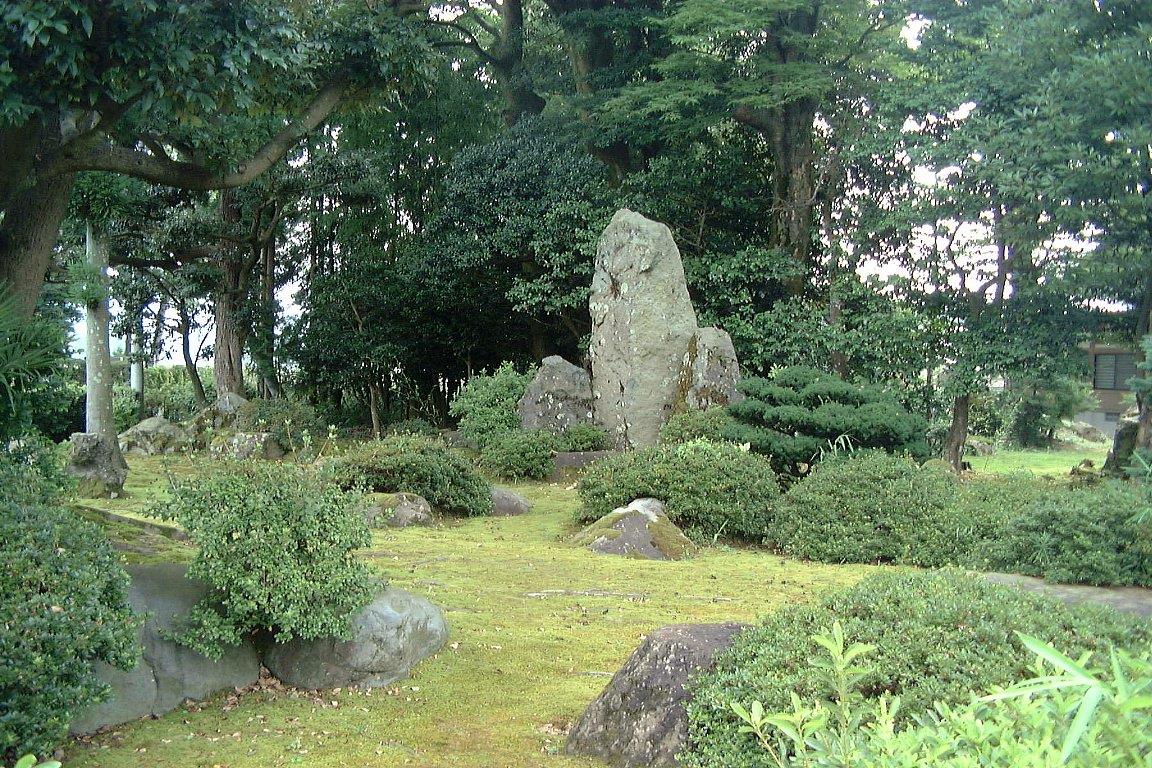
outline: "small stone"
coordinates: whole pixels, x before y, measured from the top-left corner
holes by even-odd
[[[665,560],[678,560],[695,555],[698,549],[667,516],[663,502],[650,498],[636,499],[626,507],[618,508],[573,536],[572,543],[578,546],[584,546],[596,553],[618,555],[642,559]]]
[[[518,516],[530,512],[532,508],[531,502],[523,496],[509,489],[493,486],[491,490],[491,495],[493,507],[492,516],[500,517],[505,516]]]

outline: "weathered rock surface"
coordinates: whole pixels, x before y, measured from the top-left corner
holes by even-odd
[[[675,625],[661,628],[651,633],[616,674],[602,693],[587,709],[571,730],[565,746],[565,753],[598,757],[615,766],[630,768],[661,768],[678,765],[674,756],[687,745],[688,727],[685,705],[689,697],[686,686],[695,676],[712,668],[718,654],[727,649],[744,624]]]
[[[149,614],[138,634],[143,651],[140,663],[132,671],[123,671],[101,663],[96,666],[98,677],[111,686],[113,693],[111,700],[82,711],[70,726],[73,734],[86,734],[105,726],[115,725],[148,716],[158,716],[174,709],[187,699],[202,700],[219,691],[252,685],[258,679],[260,664],[255,647],[250,644],[230,647],[218,663],[161,636],[164,632],[175,629],[177,618],[182,617],[209,592],[207,586],[186,578],[184,565],[170,564],[128,566],[127,570],[132,578],[129,599],[135,612]]]
[[[518,412],[522,428],[526,430],[544,430],[557,433],[578,424],[594,424],[592,384],[589,374],[586,370],[571,363],[559,356],[550,356],[543,360],[540,368],[518,403]]]
[[[681,368],[689,342],[697,329],[696,316],[689,297],[680,254],[668,227],[624,208],[615,215],[599,240],[589,306],[593,324],[590,349],[595,420],[612,435],[618,449],[655,445],[660,428],[675,406]]]
[[[351,639],[294,640],[283,644],[271,644],[265,650],[264,665],[284,683],[300,688],[317,689],[354,686],[367,687],[387,686],[408,676],[414,666],[441,648],[448,638],[448,628],[441,609],[423,598],[406,591],[389,587],[353,618]]]
[[[286,456],[283,448],[271,433],[223,432],[213,437],[210,448],[213,454],[244,460],[255,459],[277,460]]]
[[[491,490],[491,496],[493,505],[492,516],[517,516],[531,512],[532,504],[523,496],[509,489],[493,486]]]
[[[83,498],[115,498],[123,495],[123,486],[127,477],[128,467],[121,454],[116,440],[93,433],[75,433],[71,435],[65,472],[77,480],[77,495]]]
[[[682,363],[677,389],[677,400],[672,408],[678,412],[688,410],[704,410],[713,406],[725,406],[744,399],[744,395],[736,389],[740,376],[739,365],[733,343],[728,333],[716,327],[698,328],[690,339]]]
[[[554,481],[564,479],[577,470],[581,469],[601,459],[616,454],[614,450],[596,451],[557,452],[554,457],[554,469],[550,479]]]
[[[183,427],[158,414],[142,421],[120,434],[118,438],[121,452],[145,455],[157,455],[183,452],[192,448],[192,437]]]
[[[579,532],[572,540],[574,544],[584,546],[597,553],[619,555],[643,559],[666,560],[677,560],[694,555],[698,548],[679,528],[668,519],[663,502],[651,498],[637,499],[627,506],[615,510]]]
[[[400,528],[412,526],[432,525],[435,521],[429,501],[418,495],[407,493],[373,493],[367,495],[364,517],[370,527],[380,527],[384,526]]]
[[[1113,440],[1113,444],[1103,468],[1104,474],[1117,475],[1123,475],[1125,467],[1131,464],[1133,454],[1136,448],[1138,431],[1138,421],[1134,418],[1130,418],[1127,414],[1121,420]]]

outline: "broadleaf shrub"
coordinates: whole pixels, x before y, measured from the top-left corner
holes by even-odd
[[[518,429],[520,425],[517,406],[532,379],[531,375],[518,372],[511,362],[504,362],[493,373],[475,375],[469,379],[450,404],[449,413],[458,419],[458,428],[461,435],[482,449],[490,439],[500,434]]]
[[[582,505],[577,514],[578,522],[591,522],[640,497],[656,498],[665,502],[670,521],[696,537],[728,536],[752,539],[763,537],[780,491],[770,464],[765,458],[730,444],[698,440],[679,445],[657,446],[608,457],[591,465],[579,482],[578,489]]]
[[[537,431],[516,430],[503,433],[492,437],[480,452],[480,465],[487,472],[506,480],[546,479],[554,469],[553,436]]]
[[[727,407],[735,421],[724,430],[724,437],[737,443],[749,444],[754,451],[770,457],[777,471],[800,475],[838,442],[848,442],[853,449],[877,448],[892,453],[905,453],[925,459],[931,452],[926,440],[928,425],[925,419],[909,412],[890,394],[870,387],[858,386],[812,368],[796,366],[777,370],[770,379],[749,377],[738,385],[747,399]]]
[[[703,410],[691,410],[672,415],[660,429],[658,441],[662,444],[680,444],[699,439],[704,439],[719,442],[724,441],[726,430],[733,425],[734,420],[724,407],[714,406]]]
[[[306,402],[284,398],[265,399],[257,397],[241,407],[237,415],[236,427],[241,432],[269,432],[281,446],[288,450],[299,450],[305,443],[304,433],[307,432],[313,440],[326,434],[326,427],[317,415],[315,409]]]
[[[825,462],[789,488],[778,503],[765,542],[795,557],[833,563],[895,563],[926,566],[956,565],[966,560],[969,542],[987,534],[970,530],[969,521],[957,510],[958,482],[949,470],[918,466],[913,460],[876,451],[867,451]]]
[[[565,429],[558,434],[554,436],[554,449],[563,452],[585,452],[607,450],[612,447],[612,438],[603,428],[590,424],[576,424]]]
[[[66,739],[71,720],[80,708],[105,700],[110,691],[95,675],[94,664],[101,661],[128,670],[136,663],[139,651],[136,641],[138,621],[127,601],[128,579],[102,530],[53,503],[59,489],[50,472],[33,468],[23,459],[0,451],[0,477],[12,478],[14,468],[31,476],[19,488],[5,483],[0,486],[0,629],[0,763],[13,762],[27,753],[49,754]]]
[[[295,638],[347,637],[350,614],[369,603],[376,581],[368,567],[356,557],[356,550],[371,544],[370,532],[362,514],[359,494],[346,492],[309,469],[292,463],[230,462],[174,487],[169,501],[153,511],[156,516],[177,521],[199,546],[187,574],[213,587],[213,594],[193,608],[177,639],[211,658],[219,658],[226,647],[259,630],[270,630],[279,643]]]
[[[378,493],[413,493],[424,497],[434,509],[444,514],[462,516],[478,516],[490,514],[492,510],[490,486],[469,462],[442,443],[415,436],[399,435],[359,444],[329,462],[327,469],[329,476],[346,489],[360,484],[367,490]]]
[[[904,719],[925,713],[937,702],[952,705],[968,702],[971,691],[1008,685],[1028,674],[1031,662],[1014,632],[1025,632],[1076,657],[1086,651],[1103,651],[1112,646],[1138,648],[1152,640],[1149,623],[1096,606],[1070,605],[989,582],[979,576],[947,572],[883,573],[865,579],[854,587],[811,604],[782,608],[756,627],[740,634],[730,649],[719,657],[715,669],[699,678],[688,706],[690,750],[680,755],[680,763],[690,768],[763,768],[777,765],[755,740],[740,732],[740,721],[730,708],[730,701],[760,701],[768,711],[791,710],[793,693],[806,703],[827,698],[823,672],[809,664],[814,652],[810,637],[840,621],[847,642],[873,644],[872,672],[859,682],[859,691],[870,701],[888,693],[902,697]]]

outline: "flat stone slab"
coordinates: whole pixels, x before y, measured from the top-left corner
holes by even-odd
[[[1152,617],[1152,589],[1137,587],[1109,587],[1051,583],[1039,578],[1015,574],[990,572],[983,574],[989,581],[1052,597],[1069,604],[1092,603],[1108,606],[1118,611],[1144,617]]]

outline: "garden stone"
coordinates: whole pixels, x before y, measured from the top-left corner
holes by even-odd
[[[370,527],[388,526],[397,528],[430,525],[435,522],[429,502],[421,496],[408,493],[373,493],[367,495],[367,503],[364,509],[365,520]]]
[[[493,507],[492,516],[500,517],[507,516],[518,516],[530,512],[532,508],[531,502],[523,496],[508,489],[494,486],[490,489]]]
[[[127,476],[128,469],[115,439],[92,433],[75,433],[71,435],[65,472],[77,480],[77,495],[83,498],[116,498],[123,495],[123,486]]]
[[[259,677],[260,663],[255,647],[250,643],[227,647],[221,661],[214,661],[165,637],[165,633],[176,629],[178,621],[210,591],[202,582],[188,579],[184,565],[166,563],[162,564],[127,566],[131,581],[128,598],[135,612],[148,615],[138,634],[143,656],[135,669],[126,672],[102,663],[96,665],[97,677],[112,687],[112,697],[107,701],[82,710],[70,725],[72,734],[87,734],[106,726],[116,725],[143,717],[158,716],[174,709],[187,699],[199,701],[221,691],[253,685]]]
[[[668,519],[664,503],[656,499],[645,498],[634,501],[627,506],[617,509],[585,528],[572,539],[573,543],[601,554],[621,555],[640,559],[677,560],[694,555],[698,548],[679,528]]]
[[[698,323],[689,297],[680,254],[668,227],[625,208],[617,212],[599,240],[589,304],[592,321],[590,352],[595,420],[612,435],[617,448],[625,449],[656,445],[659,430],[674,408],[684,356]]]
[[[260,433],[226,432],[214,437],[210,446],[212,453],[241,460],[256,459],[276,460],[281,459],[285,456],[285,451],[272,434],[264,432]]]
[[[1129,418],[1127,413],[1120,423],[1114,437],[1113,444],[1103,468],[1104,474],[1115,475],[1125,475],[1125,469],[1132,461],[1132,456],[1136,447],[1139,424],[1136,418]]]
[[[192,438],[183,427],[168,420],[162,414],[158,414],[142,421],[120,434],[118,440],[122,452],[144,455],[158,455],[184,452],[192,447]]]
[[[273,643],[266,647],[263,664],[286,685],[312,690],[355,686],[371,688],[387,686],[408,676],[414,666],[440,649],[447,640],[448,628],[441,609],[423,598],[403,590],[389,587],[352,618],[351,639],[293,640],[283,644]]]
[[[718,655],[730,647],[735,636],[746,625],[726,623],[722,624],[674,625],[661,628],[651,633],[616,674],[602,693],[585,711],[570,731],[565,746],[566,754],[598,757],[611,765],[629,768],[677,766],[676,755],[687,746],[688,723],[685,705],[689,697],[687,685],[698,674],[712,669]]]
[[[689,341],[684,357],[677,389],[677,401],[674,406],[676,413],[688,410],[704,410],[713,406],[726,406],[744,399],[744,395],[737,390],[740,374],[739,365],[733,343],[729,334],[717,328],[698,328]]]
[[[546,430],[557,434],[577,424],[593,424],[593,400],[591,378],[586,370],[571,363],[559,356],[550,356],[543,360],[540,368],[518,403],[518,412],[522,429],[528,430]]]

